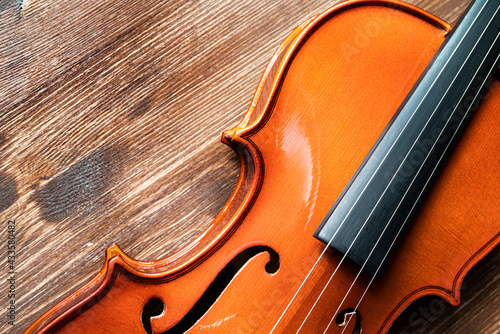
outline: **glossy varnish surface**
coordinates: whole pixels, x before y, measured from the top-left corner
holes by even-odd
[[[62,116],[62,120],[56,118],[55,123],[61,127],[59,141],[54,133],[48,132],[46,134],[31,138],[38,146],[38,151],[31,146],[31,156],[39,157],[35,159],[6,160],[6,161],[18,161],[15,166],[2,172],[6,175],[4,184],[8,185],[12,177],[18,184],[26,183],[26,186],[18,186],[18,194],[21,195],[19,200],[9,200],[10,197],[5,197],[6,203],[9,204],[3,213],[6,219],[12,216],[31,225],[20,226],[21,250],[24,250],[25,257],[32,260],[19,261],[20,271],[23,273],[24,283],[20,283],[19,293],[21,297],[18,305],[25,305],[19,310],[20,319],[25,321],[30,313],[27,310],[39,315],[53,303],[55,291],[61,291],[55,294],[60,297],[68,292],[65,289],[71,289],[73,277],[86,272],[86,277],[92,276],[102,264],[102,249],[97,248],[110,246],[112,242],[118,242],[129,256],[144,259],[154,259],[165,255],[165,253],[158,255],[159,249],[164,249],[164,253],[169,246],[164,240],[168,237],[168,232],[159,233],[158,229],[170,228],[170,231],[175,231],[184,222],[181,217],[186,217],[199,224],[200,216],[189,217],[189,210],[202,215],[215,216],[220,207],[213,209],[212,214],[207,213],[207,208],[199,209],[200,206],[206,207],[206,201],[210,194],[219,194],[218,188],[214,189],[212,187],[220,187],[212,182],[218,182],[209,178],[221,178],[224,173],[218,171],[213,173],[200,172],[205,170],[203,166],[209,166],[208,171],[214,166],[210,160],[213,155],[186,155],[187,160],[190,157],[200,160],[192,163],[177,161],[179,164],[172,164],[172,168],[161,171],[162,165],[170,163],[162,160],[160,152],[168,156],[169,146],[163,142],[162,136],[172,137],[175,143],[195,153],[200,141],[194,139],[201,136],[197,131],[209,131],[199,123],[208,124],[199,120],[207,120],[207,114],[193,119],[193,134],[186,136],[187,130],[179,125],[190,120],[182,117],[183,114],[190,115],[188,112],[194,110],[196,106],[202,110],[207,102],[199,102],[193,106],[190,103],[192,95],[187,94],[195,89],[188,82],[183,92],[180,86],[172,88],[171,100],[166,101],[165,92],[160,90],[157,97],[145,93],[150,91],[138,83],[144,82],[145,85],[153,85],[156,81],[165,82],[154,76],[149,80],[132,80],[130,72],[121,67],[126,65],[118,62],[117,68],[107,69],[111,71],[106,73],[121,73],[122,69],[125,82],[130,82],[128,87],[135,93],[122,95],[124,110],[113,109],[101,115],[91,111],[98,109],[90,104],[76,105],[67,98],[72,95],[76,101],[85,101],[89,103],[93,98],[101,101],[102,105],[107,98],[104,95],[91,94],[93,88],[90,82],[94,83],[99,81],[83,81],[75,74],[75,80],[72,85],[83,85],[80,89],[75,89],[71,92],[61,91],[72,87],[58,87],[57,83],[72,78],[69,71],[67,76],[59,76],[57,80],[34,91],[24,102],[15,104],[15,98],[6,101],[11,101],[11,114],[2,125],[5,129],[11,126],[11,131],[32,137],[34,134],[30,131],[37,122],[34,119],[38,116],[45,119],[43,116]],[[193,180],[190,184],[198,191],[188,191],[184,188],[171,189],[159,180],[170,180],[170,173],[176,165],[179,168],[177,175]],[[228,106],[234,97],[232,95],[219,101],[218,104],[228,115],[233,115],[228,124],[212,126],[218,129],[212,130],[217,133],[214,136],[218,137],[219,128],[229,127],[235,123],[235,120],[241,118],[241,112],[238,115],[231,114],[233,106]],[[17,149],[23,149],[21,152],[29,152],[28,148],[15,141],[20,139],[7,132],[5,143],[6,151],[12,159]],[[103,66],[107,58],[96,59],[99,53],[84,58],[80,66],[84,68],[93,64],[96,66],[91,68],[85,74],[86,78]],[[63,203],[57,210],[50,209],[50,205],[43,206],[43,199],[60,190],[64,192],[59,197]],[[492,322],[483,322],[484,326],[479,326],[487,332],[488,325],[494,330],[498,327],[493,316],[489,317],[487,312],[496,309],[490,306],[489,309],[475,311],[474,317],[482,314]],[[94,167],[98,172],[91,175],[102,176],[102,181],[111,180],[117,183],[91,183],[86,187],[83,186],[89,175],[84,172]],[[301,155],[306,163],[308,156],[304,155],[304,150],[300,149],[300,146],[282,146],[282,151],[278,157],[284,161],[287,159],[286,153],[295,150],[295,154]],[[262,268],[263,259],[257,260],[246,269],[250,269],[245,275],[252,275],[254,271],[256,275],[266,275]],[[26,179],[26,174],[16,169],[32,171],[28,173],[36,181],[41,182],[39,186],[43,189],[37,192],[30,189]],[[109,96],[116,96],[116,87],[119,87],[122,80],[110,79],[107,75],[102,75],[100,80],[115,80],[115,87],[109,86],[99,94],[109,94]],[[144,36],[145,31],[129,31],[129,34],[122,35],[123,40],[118,39],[116,43],[137,36],[137,40],[147,40]],[[184,104],[179,105],[178,113],[172,112],[170,117],[160,117],[160,106],[175,111],[171,106],[184,101]],[[47,161],[53,161],[46,166],[53,166],[57,162],[60,168],[49,173],[50,168],[43,169],[35,163],[45,156]],[[222,157],[231,155],[214,140],[212,143],[204,145],[210,147],[212,144],[215,151]],[[185,68],[184,75],[179,74],[179,81],[167,80],[165,84],[175,85],[173,82],[187,82],[182,80],[186,73],[197,73],[193,66],[192,72]],[[291,114],[282,116],[281,120],[287,125],[293,125],[295,121]],[[111,173],[126,162],[131,164],[131,168],[123,168],[125,174]],[[260,147],[264,147],[269,138],[255,136],[255,141]],[[89,189],[85,200],[77,199],[76,193],[81,193],[82,189]],[[118,237],[113,237],[108,241],[109,236],[103,237],[115,229],[120,232],[115,235],[124,237],[120,241]],[[268,174],[278,170],[278,163],[273,170],[272,165],[266,167],[266,178]],[[76,178],[79,181],[72,187],[65,186],[65,182]],[[138,235],[143,235],[145,231],[150,230],[149,238],[154,238],[148,241],[146,232],[146,239],[138,239]],[[481,162],[481,156],[477,156],[478,159],[469,162],[480,166],[488,163]],[[221,204],[229,196],[229,189],[233,188],[229,184],[227,187],[226,198],[217,199]],[[120,115],[129,109],[130,114],[139,118],[129,118]],[[90,124],[96,125],[87,129],[84,125],[89,118],[95,122]],[[36,80],[41,80],[44,76],[33,76],[33,87],[37,87]],[[197,193],[200,194],[198,202],[190,200],[190,196]],[[220,57],[234,57],[230,52],[221,52]],[[169,310],[174,313],[168,313],[174,318],[175,312],[182,313],[182,307],[179,306],[179,312],[171,308]],[[176,203],[164,210],[170,197]],[[290,134],[290,126],[279,137],[282,138]],[[129,62],[132,69],[140,67],[142,71],[145,67]],[[197,76],[189,77],[200,83],[205,79]],[[216,74],[207,73],[207,76],[223,75],[223,68]],[[376,126],[383,126],[383,119],[375,120]],[[73,111],[73,123],[64,124],[72,118],[67,115]],[[116,57],[136,57],[126,52],[126,55],[116,55]],[[107,102],[109,105],[115,105],[117,109],[121,103],[115,100],[116,103]],[[151,173],[155,175],[154,182],[145,174]],[[467,286],[470,292],[477,288],[473,287],[474,282]],[[39,125],[41,129],[49,129],[50,124]],[[483,297],[487,297],[493,288],[483,292]],[[69,146],[68,138],[74,138],[75,143]],[[95,142],[87,147],[79,142]],[[43,12],[48,10],[46,7],[34,7]],[[365,125],[368,128],[373,126],[373,119]],[[78,282],[84,282],[86,278],[75,277]],[[208,107],[207,112],[215,109],[215,104]],[[270,122],[278,122],[280,118],[270,118]],[[211,98],[208,94],[200,94],[205,99]],[[44,109],[39,107],[45,103],[47,108],[44,115]],[[206,185],[207,188],[200,187],[196,180],[200,180],[201,185]],[[134,132],[141,140],[134,141]],[[147,169],[147,165],[157,166],[157,168]],[[161,67],[153,62],[151,68]],[[69,147],[64,150],[63,143],[68,143]],[[68,136],[68,128],[75,133]],[[111,143],[123,144],[124,146],[113,146]],[[312,187],[309,193],[314,196],[315,192]],[[194,235],[198,234],[195,226],[192,233]],[[31,85],[27,84],[22,87],[27,90]],[[180,159],[181,154],[171,153]],[[28,303],[28,300],[37,300],[36,303]],[[11,90],[11,95],[15,96],[15,89]],[[215,115],[223,114],[223,111],[217,111]],[[236,170],[236,162],[233,160],[233,168]],[[172,196],[167,196],[165,192],[172,192]],[[133,195],[138,191],[141,193],[137,197]],[[19,325],[16,330],[20,330],[24,324]],[[58,105],[57,113],[52,108]],[[193,295],[199,292],[192,288]],[[240,108],[247,101],[240,102]],[[141,160],[141,154],[148,158]],[[307,166],[300,167],[307,172]],[[474,211],[473,216],[482,213]],[[262,228],[274,222],[267,222]],[[57,204],[61,203],[54,199],[51,200]],[[269,58],[269,53],[261,58]],[[125,125],[123,132],[118,131]],[[44,295],[45,301],[38,296]],[[173,122],[179,126],[173,126],[170,122]],[[185,232],[179,231],[179,237]],[[57,239],[59,235],[63,235],[62,239]],[[82,253],[82,249],[91,249]],[[82,268],[76,269],[76,263]],[[113,52],[113,47],[110,47],[109,52]],[[50,77],[50,73],[45,74],[45,77]],[[210,115],[211,122],[216,122]],[[183,180],[176,180],[183,185]],[[478,192],[485,189],[476,188]],[[4,86],[7,92],[9,85]],[[143,136],[136,133],[147,133]],[[51,179],[61,182],[50,182]],[[81,46],[91,48],[92,45]],[[154,139],[154,143],[146,144]],[[102,144],[105,142],[112,148]],[[44,269],[40,271],[40,263]],[[147,193],[152,196],[142,196]],[[177,218],[169,215],[179,215]],[[467,318],[461,320],[467,323]],[[265,159],[266,152],[262,151]],[[240,71],[246,73],[248,69]],[[291,181],[284,180],[284,184]],[[229,77],[228,80],[237,80]],[[109,118],[114,115],[118,118]],[[157,122],[163,125],[158,127]],[[490,300],[499,300],[494,297]],[[41,154],[41,152],[54,152]],[[272,186],[264,184],[263,187]],[[52,243],[42,241],[50,240]],[[144,27],[144,22],[139,26]],[[138,184],[133,184],[133,179]],[[144,249],[140,254],[139,249]],[[228,258],[232,257],[229,255],[224,256]],[[175,94],[181,94],[177,98]],[[50,141],[48,138],[56,138]],[[158,156],[152,153],[156,151]],[[127,203],[127,197],[131,201]],[[193,203],[199,203],[194,207]],[[27,248],[30,245],[35,248]],[[452,332],[458,332],[455,328]],[[34,192],[37,194],[30,197]],[[89,234],[94,237],[88,238]],[[313,13],[320,11],[316,9]],[[130,46],[131,49],[138,48]],[[138,128],[131,125],[136,124]],[[161,189],[165,188],[163,194]],[[78,74],[78,67],[75,68]],[[284,200],[277,199],[277,202]],[[241,291],[238,298],[241,298]],[[35,11],[30,14],[35,15]],[[240,96],[239,91],[236,96]],[[234,58],[240,59],[235,55]],[[130,228],[135,226],[137,229]],[[189,48],[188,42],[186,48]],[[138,63],[141,63],[140,57]],[[16,66],[16,63],[10,65]],[[72,204],[65,206],[63,204]],[[95,231],[91,234],[88,232]]]

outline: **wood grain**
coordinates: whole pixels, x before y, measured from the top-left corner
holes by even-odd
[[[89,2],[32,0],[23,2],[5,1],[0,2],[0,108],[0,213],[2,221],[17,220],[17,237],[16,326],[12,328],[4,318],[0,323],[1,332],[20,333],[58,301],[82,285],[98,272],[104,259],[104,250],[116,242],[129,256],[143,260],[152,260],[167,256],[200,234],[224,204],[236,182],[239,164],[232,151],[219,142],[221,131],[233,126],[242,118],[265,66],[278,45],[295,26],[336,3],[331,1],[257,2],[233,1]],[[498,248],[466,277],[462,306],[454,308],[440,307],[435,300],[425,300],[405,312],[391,331],[395,333],[499,333],[500,329],[499,253]],[[471,1],[428,1],[410,1],[452,23]],[[7,292],[0,294],[1,305],[8,305]]]

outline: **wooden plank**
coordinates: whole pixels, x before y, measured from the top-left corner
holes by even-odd
[[[236,1],[178,1],[153,2],[141,1],[88,2],[36,0],[11,1],[0,3],[0,163],[0,219],[5,222],[15,219],[17,236],[16,327],[10,327],[4,317],[0,324],[1,332],[20,333],[54,304],[89,280],[102,266],[105,249],[116,243],[130,256],[143,260],[151,260],[167,256],[200,234],[224,204],[236,182],[239,164],[231,150],[218,142],[222,130],[232,127],[242,118],[265,66],[276,48],[291,30],[305,20],[333,5],[335,1],[256,2]],[[496,310],[500,307],[498,249],[467,278],[463,306],[441,312],[437,318],[415,328],[415,316],[405,314],[392,332],[469,333],[472,325],[481,333],[499,332],[500,322]],[[428,0],[411,2],[449,21],[454,21],[470,1]],[[0,305],[7,306],[8,298],[5,290],[0,296]],[[8,275],[4,266],[1,277]],[[474,311],[473,317],[463,315]]]

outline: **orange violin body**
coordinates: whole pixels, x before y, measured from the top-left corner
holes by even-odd
[[[500,83],[493,82],[487,98],[472,119],[459,143],[396,251],[392,255],[384,273],[368,287],[372,277],[363,272],[348,292],[360,269],[358,265],[345,260],[318,300],[320,294],[341,260],[341,253],[325,252],[291,305],[291,301],[326,246],[312,236],[314,232],[444,40],[451,26],[413,6],[394,1],[347,1],[302,24],[283,42],[267,67],[248,112],[236,127],[224,132],[222,141],[233,147],[240,159],[241,171],[237,186],[225,207],[206,231],[185,248],[170,257],[152,262],[142,262],[129,258],[116,246],[108,250],[105,266],[95,278],[76,293],[59,303],[28,329],[27,333],[271,333],[294,333],[301,327],[302,333],[352,333],[361,330],[365,333],[385,333],[402,310],[417,298],[436,294],[455,306],[459,302],[461,283],[468,270],[500,242],[500,194],[500,161],[496,160],[500,145],[497,116],[500,111]],[[332,317],[339,305],[349,319],[347,328]],[[153,301],[162,306],[149,316],[144,306]]]

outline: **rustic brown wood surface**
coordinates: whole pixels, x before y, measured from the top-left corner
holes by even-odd
[[[16,326],[11,326],[2,311],[0,330],[6,333],[20,333],[53,305],[85,283],[99,271],[104,260],[104,250],[116,242],[129,256],[143,260],[153,260],[167,256],[200,234],[223,206],[236,182],[239,162],[233,152],[219,142],[221,131],[235,125],[243,116],[266,64],[279,43],[300,23],[336,3],[332,1],[251,2],[243,1],[140,1],[88,2],[34,0],[16,1],[0,1],[0,214],[4,230],[1,242],[6,260],[7,220],[16,220]],[[500,333],[500,252],[497,248],[468,275],[465,281],[461,307],[450,308],[438,299],[428,298],[407,309],[392,329],[391,333]],[[454,22],[471,0],[410,1],[449,22]],[[0,299],[3,311],[9,304],[8,267],[3,260]]]

